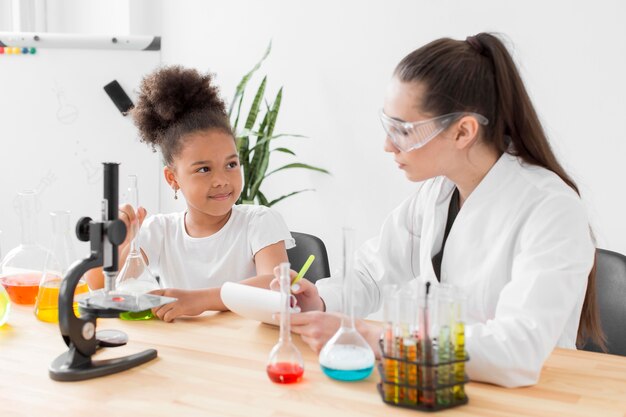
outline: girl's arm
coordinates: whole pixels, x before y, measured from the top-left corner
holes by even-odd
[[[177,301],[154,309],[153,313],[166,322],[171,322],[177,317],[184,315],[191,316],[198,315],[205,311],[228,311],[221,299],[220,293],[221,287],[194,290],[168,289],[153,291],[152,294],[174,297],[178,299]],[[257,252],[254,258],[256,266],[257,276],[240,281],[241,285],[242,284],[263,288],[269,288],[269,285],[273,278],[273,269],[282,262],[288,261],[284,240],[270,245],[265,247]]]
[[[131,230],[130,225],[133,220],[138,219],[140,228],[148,212],[143,207],[139,207],[136,213],[132,206],[125,204],[127,205],[120,206],[119,217],[125,224],[127,232],[125,241],[118,247],[118,269],[121,269],[125,262],[130,250],[131,234]],[[91,290],[99,289],[104,287],[104,275],[102,266],[97,268],[93,268],[86,272],[85,276],[88,285]],[[148,260],[142,249],[142,254],[147,265],[148,264]]]

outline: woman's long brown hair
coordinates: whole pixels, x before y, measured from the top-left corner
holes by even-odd
[[[460,111],[470,111],[484,115],[490,122],[484,129],[484,140],[494,145],[500,153],[506,152],[519,157],[527,163],[543,167],[557,174],[562,180],[579,194],[578,187],[556,159],[528,94],[511,56],[503,43],[493,34],[481,33],[462,41],[445,38],[436,40],[407,55],[397,66],[395,74],[402,82],[421,82],[426,90],[420,108],[424,111],[435,116]],[[605,336],[600,323],[596,299],[596,266],[595,261],[589,276],[576,342],[579,347],[591,340],[606,352]]]

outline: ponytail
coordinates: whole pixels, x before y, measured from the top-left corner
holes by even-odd
[[[461,41],[445,38],[436,40],[410,53],[396,66],[395,75],[403,82],[422,82],[427,88],[419,106],[422,110],[435,116],[462,111],[479,113],[488,118],[489,124],[484,127],[483,141],[492,145],[500,152],[515,155],[527,163],[543,167],[555,173],[579,195],[578,187],[556,159],[533,105],[511,56],[501,40],[489,33],[481,33]],[[589,339],[606,351],[605,336],[600,323],[596,299],[596,267],[595,261],[589,276],[578,332],[577,344],[580,348]]]

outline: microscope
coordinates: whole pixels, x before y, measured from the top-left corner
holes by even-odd
[[[99,348],[123,346],[127,341],[126,333],[116,330],[96,331],[96,318],[118,318],[122,312],[138,312],[169,303],[177,299],[148,294],[134,295],[115,292],[115,280],[118,270],[118,247],[125,239],[127,231],[124,222],[118,219],[118,197],[119,163],[104,163],[104,195],[102,205],[102,221],[95,221],[88,217],[81,218],[76,225],[76,235],[80,241],[90,242],[90,256],[73,264],[69,269],[61,284],[59,295],[59,325],[62,337],[68,347],[67,351],[56,358],[49,367],[49,375],[51,379],[59,381],[76,381],[94,378],[120,372],[147,362],[157,357],[157,350],[149,349],[132,355],[111,359],[93,361],[92,357]],[[105,289],[89,293],[78,301],[80,317],[76,317],[73,306],[75,290],[81,278],[88,270],[102,266],[105,277]]]

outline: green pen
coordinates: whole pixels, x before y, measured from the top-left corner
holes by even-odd
[[[291,285],[293,285],[297,283],[302,278],[303,278],[306,273],[314,260],[315,260],[315,256],[314,255],[310,255],[307,260],[304,264],[301,269],[291,283]]]

